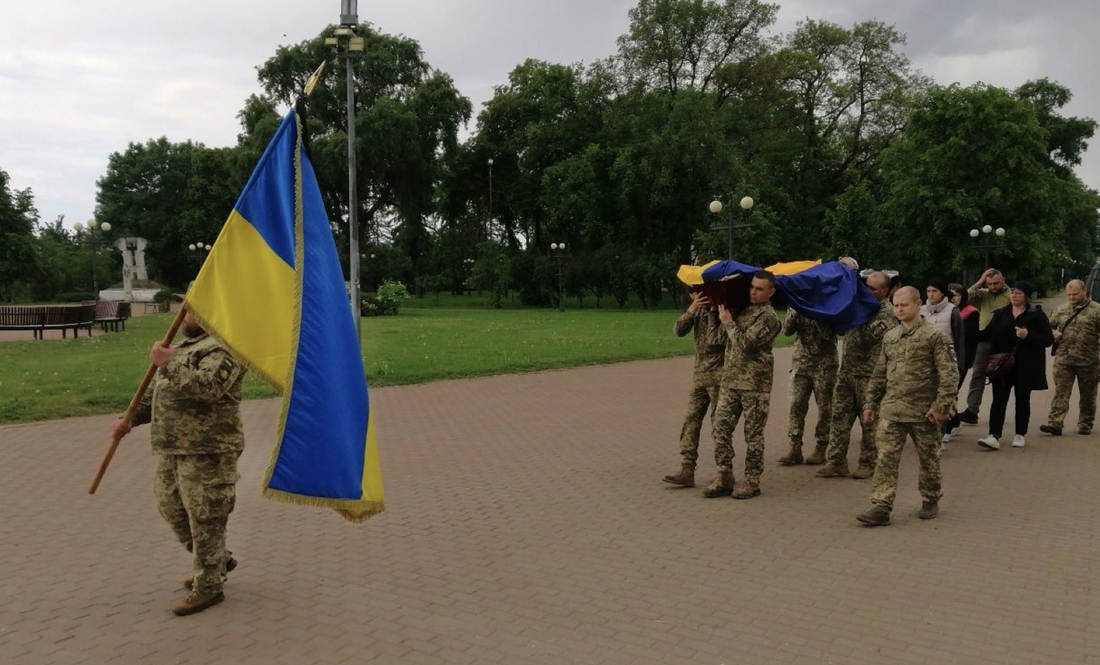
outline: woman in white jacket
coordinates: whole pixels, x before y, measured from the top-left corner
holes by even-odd
[[[926,290],[927,300],[921,308],[921,316],[928,322],[943,330],[953,344],[960,372],[964,372],[965,360],[964,356],[965,342],[963,323],[957,307],[947,298],[948,286],[947,280],[941,277],[935,277],[929,280]],[[942,444],[948,443],[952,437],[961,427],[956,414],[945,425],[945,429],[942,440]]]

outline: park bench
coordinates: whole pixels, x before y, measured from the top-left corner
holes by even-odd
[[[102,330],[106,332],[109,329],[114,332],[118,332],[120,325],[122,330],[125,330],[125,321],[131,316],[131,307],[130,303],[122,301],[106,300],[100,300],[95,303],[96,309],[95,319],[96,323],[100,325]]]
[[[84,328],[91,337],[91,327],[95,323],[96,313],[96,304],[74,305],[21,306],[17,305],[0,306],[0,330],[32,330],[36,339],[42,339],[45,330],[58,329],[62,331],[63,338],[67,338],[67,330],[73,329],[74,337],[78,337],[79,329]]]

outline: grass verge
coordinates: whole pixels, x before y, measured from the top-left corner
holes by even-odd
[[[403,385],[441,380],[688,355],[692,353],[691,337],[676,338],[671,328],[678,313],[667,311],[572,310],[562,313],[552,310],[525,309],[519,310],[429,309],[407,308],[397,317],[363,318],[363,351],[369,386]],[[147,366],[148,350],[168,329],[172,314],[136,316],[128,322],[127,331],[71,340],[20,341],[0,343],[0,423],[18,423],[124,411]],[[245,399],[276,396],[266,384],[249,375],[245,388]],[[790,340],[779,338],[777,345],[788,345]]]

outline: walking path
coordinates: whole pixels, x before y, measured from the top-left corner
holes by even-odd
[[[813,478],[815,467],[777,467],[784,440],[789,349],[779,350],[762,496],[749,501],[701,498],[699,490],[667,487],[659,478],[678,468],[677,440],[692,364],[685,358],[372,390],[389,510],[361,525],[346,523],[333,512],[267,501],[258,494],[279,413],[276,400],[244,404],[247,441],[229,544],[241,566],[229,577],[226,602],[190,618],[170,614],[191,563],[154,510],[147,427],[127,437],[96,496],[85,493],[107,444],[108,416],[0,427],[0,487],[5,503],[0,551],[0,664],[125,663],[284,664],[341,663],[698,663],[1100,664],[1100,574],[1096,554],[1100,536],[1100,435],[1051,438],[1038,434],[1051,392],[1037,393],[1028,447],[981,453],[975,442],[985,429],[968,426],[944,456],[945,495],[939,520],[918,521],[917,463],[910,445],[904,455],[894,524],[888,528],[862,528],[853,517],[868,506],[869,481]],[[709,436],[704,436],[700,486],[714,473]],[[735,467],[743,463],[743,442],[737,433]]]

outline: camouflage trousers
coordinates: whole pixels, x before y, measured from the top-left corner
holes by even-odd
[[[880,418],[877,432],[878,454],[871,497],[871,503],[892,509],[896,495],[898,482],[898,471],[901,454],[907,436],[912,438],[916,447],[920,468],[918,485],[923,501],[936,503],[941,497],[941,472],[939,452],[941,434],[939,425],[926,421],[901,423]]]
[[[693,381],[689,396],[689,405],[680,436],[680,452],[684,461],[694,465],[698,458],[698,451],[701,427],[709,409],[711,416],[712,430],[715,422],[715,416],[718,400],[719,386],[715,380],[700,380],[697,376]]]
[[[1059,428],[1063,427],[1068,408],[1074,382],[1076,379],[1080,395],[1078,426],[1092,428],[1095,420],[1097,393],[1098,369],[1096,365],[1086,366],[1078,366],[1064,365],[1056,363],[1053,369],[1053,376],[1055,387],[1055,393],[1052,400],[1048,423]]]
[[[720,469],[732,470],[732,462],[734,455],[732,444],[732,435],[743,414],[745,419],[743,431],[746,444],[745,467],[745,478],[749,480],[758,480],[762,474],[765,442],[764,433],[770,407],[770,394],[766,392],[731,389],[722,387],[720,391],[714,421],[713,437],[715,446],[715,456],[716,466]]]
[[[825,361],[819,367],[795,368],[791,373],[788,435],[791,444],[801,446],[803,442],[803,436],[811,392],[815,400],[818,411],[818,417],[814,432],[816,445],[828,446],[829,438],[833,393],[836,376],[836,367],[835,360],[831,363]]]
[[[830,426],[829,443],[826,456],[828,461],[838,465],[847,464],[847,459],[853,421],[858,421],[861,427],[862,435],[858,462],[859,466],[874,467],[877,455],[875,425],[863,423],[861,418],[866,386],[870,377],[855,377],[841,374],[838,378],[834,388]]]
[[[228,555],[226,549],[226,530],[228,518],[235,505],[235,484],[239,477],[237,470],[238,452],[230,453],[198,455],[161,455],[154,479],[154,489],[158,510],[178,539],[193,556],[194,589],[204,593],[221,592]]]

